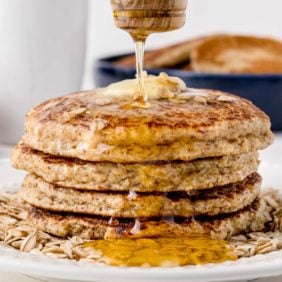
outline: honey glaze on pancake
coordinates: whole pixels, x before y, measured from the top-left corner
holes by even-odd
[[[138,85],[138,79],[129,79],[113,83],[104,88],[96,89],[94,104],[103,106],[116,103],[117,105],[120,101],[120,108],[125,110],[130,109],[134,109],[149,108],[149,106],[141,105],[140,101],[138,101],[138,95],[140,95]],[[147,96],[146,100],[154,100],[173,99],[180,94],[188,90],[185,84],[182,80],[177,77],[173,77],[169,76],[165,73],[161,73],[157,76],[149,75],[144,71],[142,74],[144,82],[144,90]]]
[[[136,119],[141,118],[148,121],[156,115],[157,119],[172,117],[179,119],[188,111],[186,105],[180,105],[180,108],[174,107],[175,104],[190,104],[197,108],[198,105],[200,111],[202,106],[206,107],[207,104],[214,103],[215,105],[228,102],[230,103],[239,102],[236,97],[225,93],[208,91],[201,89],[188,88],[184,82],[177,77],[169,76],[163,72],[156,76],[144,73],[145,88],[148,95],[148,101],[151,107],[137,108],[132,100],[138,90],[136,87],[137,82],[136,79],[129,79],[113,83],[104,88],[99,88],[85,96],[79,98],[85,107],[84,110],[88,113],[95,113],[95,119],[98,119],[101,128],[94,128],[99,130],[103,129],[110,122],[102,119],[103,115],[109,118],[113,113],[124,120],[128,119],[125,110],[131,110],[129,113],[131,119]],[[171,111],[168,116],[167,112],[169,108]],[[116,124],[111,125],[116,127]]]
[[[100,154],[115,148],[111,144],[97,143],[93,142],[96,133],[108,127],[116,127],[116,134],[119,136],[126,134],[126,127],[130,127],[137,123],[139,127],[140,137],[139,139],[136,133],[133,137],[143,141],[146,146],[152,146],[150,130],[146,130],[146,126],[142,127],[142,125],[147,123],[162,125],[164,119],[172,127],[180,127],[185,123],[188,103],[200,112],[204,111],[208,103],[220,104],[224,103],[228,108],[227,103],[232,104],[239,102],[237,98],[233,96],[214,92],[210,93],[202,89],[198,89],[188,88],[183,80],[177,77],[170,76],[163,72],[157,76],[144,73],[144,80],[146,92],[148,95],[148,104],[151,106],[140,107],[140,103],[132,99],[138,91],[136,87],[137,83],[137,79],[129,79],[110,84],[106,87],[95,90],[94,95],[88,96],[84,98],[86,107],[88,113],[93,113],[94,121],[91,126],[91,132],[88,143],[85,149],[92,147],[96,147],[96,153]],[[119,118],[119,124],[116,124],[112,116]],[[114,142],[114,134],[110,137]]]
[[[207,236],[201,235],[196,235],[189,237],[163,238],[154,238],[148,239],[144,238],[138,239],[128,239],[100,240],[90,241],[84,244],[84,248],[92,248],[102,253],[108,264],[113,266],[144,267],[169,267],[191,265],[201,265],[211,263],[219,263],[230,260],[236,260],[237,257],[227,241],[217,239],[213,239]]]

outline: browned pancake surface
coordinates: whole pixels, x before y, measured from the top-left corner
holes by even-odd
[[[254,203],[252,206],[238,212],[222,217],[190,219],[146,219],[140,220],[116,219],[65,214],[53,213],[39,209],[31,208],[29,218],[31,224],[39,229],[59,237],[81,236],[81,238],[90,240],[101,238],[111,239],[120,238],[137,238],[183,236],[188,236],[198,234],[204,234],[216,238],[227,239],[234,235],[244,232],[257,231],[262,231],[266,223],[271,220],[270,209],[267,208],[264,199]]]
[[[205,189],[241,181],[250,174],[256,171],[259,163],[257,152],[253,152],[239,155],[234,155],[212,158],[201,159],[189,162],[176,161],[172,162],[141,163],[137,164],[117,164],[109,162],[90,162],[72,158],[59,157],[37,151],[23,144],[21,144],[14,149],[12,156],[12,162],[15,168],[24,170],[39,176],[48,182],[61,186],[87,190],[106,191],[110,190],[115,191],[122,191],[151,192],[157,191],[161,192],[182,191],[189,191],[195,189]]]
[[[23,141],[33,148],[51,154],[78,158],[93,161],[131,162],[184,160],[249,152],[264,148],[272,143],[273,136],[270,130],[270,122],[267,116],[250,102],[241,98],[215,91],[207,90],[194,90],[190,89],[188,98],[179,102],[167,99],[151,100],[151,107],[147,109],[133,109],[125,110],[120,108],[120,104],[116,103],[101,106],[95,103],[95,91],[84,92],[50,100],[36,107],[28,113],[26,120],[26,129]]]
[[[205,190],[195,190],[188,193],[184,192],[158,193],[136,193],[131,191],[129,193],[85,191],[61,187],[53,185],[33,175],[28,175],[23,182],[20,192],[21,197],[30,204],[40,208],[55,211],[118,217],[128,218],[174,216],[188,217],[205,214],[210,216],[235,212],[249,205],[258,197],[260,192],[261,178],[257,173],[253,173],[241,182]]]

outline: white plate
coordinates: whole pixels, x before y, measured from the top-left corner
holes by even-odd
[[[199,267],[195,266],[171,268],[121,268],[81,263],[65,260],[57,260],[35,255],[24,253],[5,247],[0,247],[0,270],[22,273],[33,276],[56,279],[66,279],[74,281],[141,281],[191,281],[195,282],[230,281],[235,281],[282,275],[282,250],[265,255],[258,255],[254,257],[231,262],[202,266]],[[276,188],[282,187],[282,138],[278,138],[273,147],[267,150],[262,155],[263,160],[260,168],[260,172],[264,178],[264,186],[273,186]],[[0,160],[0,186],[10,190],[14,189],[13,183],[19,183],[24,175],[23,173],[12,169],[8,160]]]

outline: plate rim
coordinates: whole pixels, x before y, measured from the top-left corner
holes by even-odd
[[[0,255],[0,269],[5,270],[32,275],[57,279],[71,279],[77,281],[92,281],[92,277],[101,281],[110,281],[111,278],[118,277],[128,280],[142,281],[148,279],[166,281],[183,281],[189,279],[193,279],[193,281],[226,281],[226,279],[232,277],[230,281],[234,281],[237,279],[247,279],[262,278],[281,275],[282,273],[281,265],[282,261],[282,256],[272,260],[264,260],[257,266],[251,267],[251,262],[246,258],[240,260],[248,262],[239,266],[234,262],[228,262],[218,265],[208,265],[199,267],[195,266],[191,267],[159,268],[116,267],[96,264],[82,263],[66,260],[58,260],[27,253],[20,253],[19,251],[10,249],[16,256],[8,255],[4,255],[8,248],[1,246],[0,251],[4,253]],[[270,254],[276,254],[282,251],[277,251]],[[260,256],[269,257],[269,255],[257,255]],[[48,276],[45,275],[48,270]],[[71,271],[68,270],[71,266]]]

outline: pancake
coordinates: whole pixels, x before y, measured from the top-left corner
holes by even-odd
[[[20,194],[23,200],[34,206],[48,210],[60,212],[66,212],[95,215],[128,218],[172,216],[188,217],[200,215],[207,215],[211,216],[215,215],[235,212],[244,208],[249,205],[259,196],[261,183],[261,178],[258,173],[253,173],[241,182],[206,190],[196,190],[190,193],[173,192],[169,193],[136,193],[131,191],[127,193],[100,192],[92,191],[86,191],[56,186],[45,181],[40,178],[33,175],[27,175],[22,184]]]
[[[214,36],[205,39],[191,51],[191,66],[194,71],[214,73],[251,73],[255,74],[272,73],[282,73],[282,42],[267,38],[263,38],[247,36],[221,35]]]
[[[188,89],[183,92],[170,98],[164,95],[149,99],[150,107],[146,109],[129,108],[125,110],[122,106],[128,98],[122,101],[114,102],[106,97],[102,98],[100,90],[77,93],[45,102],[31,110],[26,117],[26,125],[23,143],[37,150],[54,155],[78,158],[91,161],[107,161],[121,163],[130,163],[154,161],[165,161],[180,160],[187,161],[202,158],[244,153],[264,149],[273,142],[273,135],[270,129],[270,122],[268,117],[250,102],[244,99],[217,91]],[[176,79],[165,81],[166,76],[162,73],[159,79],[173,87],[177,84]]]
[[[195,189],[205,189],[241,181],[250,174],[256,171],[259,163],[257,152],[203,159],[187,162],[177,161],[169,163],[162,163],[124,164],[88,162],[77,159],[72,159],[54,156],[37,151],[23,144],[21,144],[14,149],[12,156],[12,163],[15,168],[24,170],[41,177],[48,182],[61,186],[87,190],[106,191],[123,191],[150,192],[157,191],[161,192],[184,191],[189,191]]]
[[[227,239],[234,235],[247,232],[256,231],[262,231],[266,223],[271,221],[270,209],[262,198],[260,201],[256,201],[252,206],[233,214],[211,218],[181,219],[169,220],[161,219],[157,220],[151,219],[139,220],[119,219],[84,216],[69,214],[54,213],[35,208],[30,208],[29,219],[30,224],[38,229],[59,237],[65,237],[78,236],[81,238],[90,240],[103,238],[107,239],[128,238],[170,237],[181,236],[186,236],[198,234],[209,235],[214,238]]]

